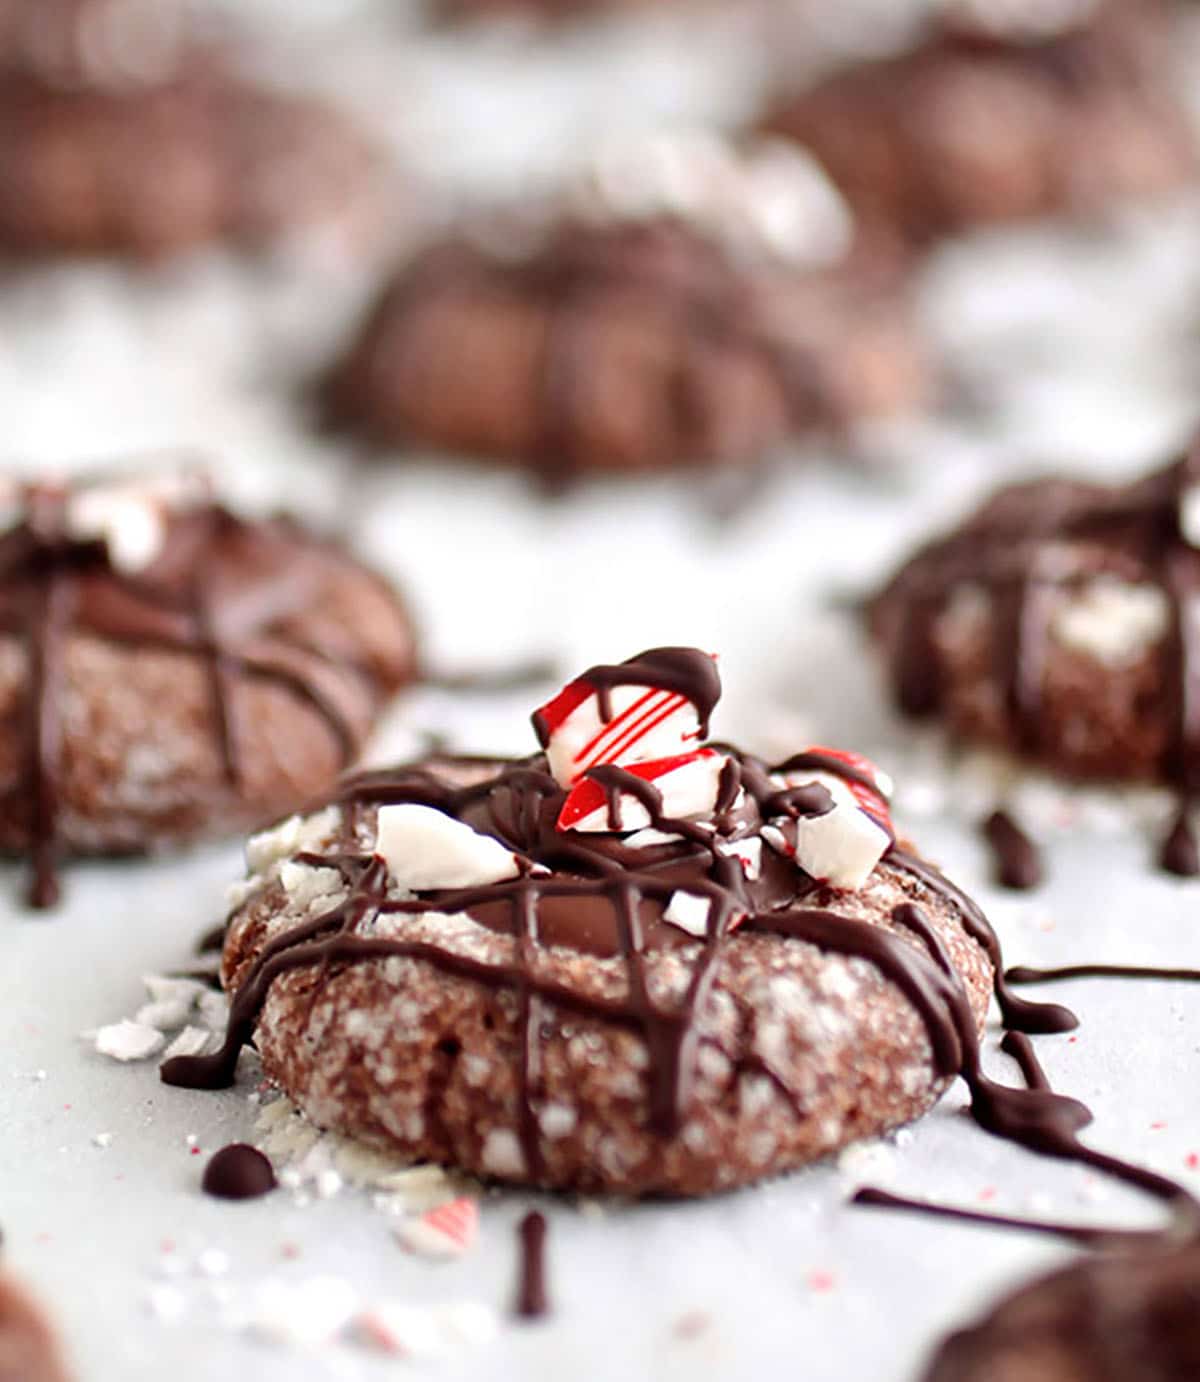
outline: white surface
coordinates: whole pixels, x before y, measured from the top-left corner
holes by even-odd
[[[730,525],[711,521],[707,481],[653,481],[639,488],[592,485],[547,506],[521,478],[439,463],[355,470],[348,447],[312,437],[289,393],[362,292],[346,270],[325,269],[319,288],[277,266],[234,266],[213,255],[140,277],[107,267],[42,270],[0,283],[0,391],[7,461],[62,464],[136,448],[197,447],[216,455],[237,491],[260,502],[288,502],[347,535],[408,586],[437,664],[469,668],[551,651],[567,672],[659,642],[693,642],[722,651],[727,694],[714,729],[771,752],[814,738],[872,753],[899,778],[898,824],[989,906],[1013,962],[1119,961],[1200,965],[1199,888],[1150,873],[1155,801],[1132,810],[1097,799],[1059,822],[1049,887],[1029,898],[994,894],[972,825],[991,788],[969,765],[943,778],[926,743],[891,720],[839,597],[864,588],[908,546],[1002,476],[1053,462],[1127,472],[1188,431],[1197,356],[1189,331],[1200,276],[1194,208],[1074,238],[1031,233],[950,251],[930,273],[929,313],[988,412],[869,441],[899,465],[849,473],[819,454],[786,474]],[[230,1329],[219,1293],[243,1300],[268,1282],[336,1275],[368,1299],[483,1302],[505,1312],[513,1294],[520,1194],[488,1196],[476,1249],[459,1263],[435,1264],[404,1255],[368,1195],[349,1190],[301,1209],[287,1193],[239,1206],[207,1199],[197,1189],[207,1152],[253,1133],[249,1082],[218,1096],[164,1089],[152,1063],[124,1067],[97,1055],[77,1034],[133,1014],[144,1000],[139,975],[185,964],[191,941],[222,915],[225,886],[241,872],[238,844],[165,860],[73,866],[62,911],[46,919],[21,911],[17,871],[0,872],[0,1213],[7,1261],[39,1288],[61,1320],[81,1381],[360,1378],[423,1368],[344,1347],[296,1355]],[[846,1208],[846,1189],[868,1179],[956,1202],[1113,1221],[1152,1211],[1090,1175],[999,1145],[962,1117],[959,1087],[910,1136],[754,1190],[702,1204],[609,1205],[601,1216],[547,1198],[555,1316],[535,1327],[505,1321],[499,1339],[439,1375],[497,1382],[519,1379],[910,1379],[933,1340],[994,1292],[1067,1252],[1037,1238]],[[1186,987],[1089,983],[1062,988],[1084,1020],[1078,1036],[1038,1039],[1054,1081],[1094,1105],[1096,1145],[1148,1160],[1200,1187],[1185,1158],[1200,1150],[1200,1098],[1190,1069],[1200,1045],[1200,1004]],[[456,160],[489,169],[497,151],[530,154],[553,97],[569,138],[621,87],[623,111],[688,107],[713,55],[668,78],[618,46],[516,57],[510,40],[474,39],[459,53],[445,38],[405,51],[420,72],[409,128],[452,130]],[[481,701],[430,692],[409,696],[392,731],[395,746],[436,725],[463,747],[525,751],[536,692]],[[1060,796],[1035,783],[1018,789],[1029,811],[1063,815]],[[191,1268],[163,1276],[166,1241]]]

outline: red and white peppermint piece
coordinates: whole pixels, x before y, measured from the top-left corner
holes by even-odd
[[[789,786],[798,786],[813,782],[827,783],[828,778],[836,779],[851,793],[860,808],[890,832],[892,828],[889,800],[893,790],[893,780],[869,759],[858,753],[821,746],[812,746],[796,757],[817,759],[812,768],[791,768],[777,775]]]
[[[471,1248],[477,1235],[479,1214],[477,1202],[473,1198],[463,1196],[442,1204],[398,1226],[395,1232],[396,1238],[406,1250],[425,1257],[450,1258],[461,1256]]]
[[[632,776],[653,786],[661,799],[660,813],[665,819],[673,820],[711,814],[718,799],[721,775],[727,761],[726,756],[711,748],[652,761],[624,764],[622,768]],[[606,789],[592,778],[583,778],[569,793],[558,818],[557,829],[592,833],[636,831],[653,823],[650,811],[632,792],[618,791],[611,807]]]
[[[700,722],[696,707],[684,694],[654,687],[623,685],[612,687],[608,696],[609,719],[602,718],[601,699],[594,686],[582,679],[571,683],[535,714],[546,736],[546,753],[551,773],[562,788],[572,788],[592,766],[605,762],[622,766],[650,761],[687,750],[700,740]]]
[[[763,828],[762,836],[772,848],[793,858],[812,878],[852,892],[864,884],[894,838],[886,794],[891,790],[890,780],[862,755],[816,746],[806,752],[831,761],[831,769],[792,769],[780,775],[788,786],[795,787],[814,783],[825,787],[833,800],[833,809],[821,816],[803,816],[771,824]],[[838,773],[835,766],[844,765],[852,776]]]

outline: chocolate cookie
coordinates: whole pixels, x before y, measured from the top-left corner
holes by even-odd
[[[941,718],[955,733],[1017,752],[1071,777],[1162,780],[1178,790],[1182,810],[1165,863],[1183,872],[1188,817],[1200,779],[1200,727],[1192,705],[1200,648],[1188,609],[1200,586],[1200,459],[1200,449],[1160,471],[1122,487],[1055,479],[1035,481],[1002,490],[956,531],[919,551],[871,602],[869,623],[887,661],[893,694],[903,712]]]
[[[952,1336],[940,1347],[925,1376],[925,1382],[1106,1382],[1190,1382],[1200,1374],[1200,1245],[1193,1240],[1186,1247],[1120,1254],[1080,1262],[1026,1285],[1009,1295],[976,1324]]]
[[[223,239],[257,247],[318,224],[346,223],[371,202],[380,165],[376,150],[344,116],[314,100],[269,89],[239,74],[222,51],[190,41],[179,5],[148,7],[127,0],[39,0],[39,4],[0,7],[0,250],[24,253],[107,253],[154,257]]]
[[[535,229],[492,226],[490,239],[459,239],[430,248],[388,283],[355,341],[325,383],[322,400],[329,416],[384,444],[422,443],[532,467],[555,481],[580,471],[636,472],[689,463],[750,464],[798,432],[849,427],[858,421],[915,407],[928,394],[929,373],[892,268],[863,262],[851,252],[852,229],[839,198],[812,162],[778,144],[745,155],[704,138],[641,142],[596,165]]]
[[[1052,215],[1092,215],[1116,202],[1159,196],[1179,188],[1196,174],[1194,142],[1184,105],[1171,89],[1171,8],[1154,0],[1112,0],[1108,3],[1050,6],[1034,3],[1013,6],[961,5],[913,51],[842,70],[777,106],[763,121],[764,129],[796,139],[816,154],[848,200],[868,236],[916,245],[978,225]]]
[[[0,1382],[66,1382],[67,1375],[56,1340],[49,1326],[26,1293],[9,1278],[0,1273]]]
[[[386,699],[414,673],[411,623],[395,592],[343,552],[284,519],[248,521],[218,506],[197,476],[173,475],[95,481],[70,488],[43,484],[10,488],[0,553],[0,848],[32,856],[35,904],[47,905],[56,897],[55,862],[59,854],[125,852],[245,829],[324,790],[357,755]]]
[[[227,1041],[217,1054],[168,1061],[162,1072],[167,1083],[212,1088],[232,1082],[240,1047],[253,1038],[267,1074],[318,1123],[412,1158],[449,1162],[483,1176],[534,1185],[632,1193],[705,1194],[792,1168],[922,1115],[961,1072],[996,1129],[1005,1123],[1004,1098],[979,1070],[978,1039],[994,983],[1007,1013],[1045,1031],[1073,1021],[1063,1010],[1021,1005],[1003,986],[995,937],[975,905],[893,839],[882,776],[859,756],[814,748],[774,768],[727,746],[699,747],[720,690],[714,660],[692,649],[656,649],[620,665],[592,668],[534,716],[544,752],[523,761],[442,758],[348,779],[320,811],[250,840],[245,897],[228,922],[222,976],[233,998]]]

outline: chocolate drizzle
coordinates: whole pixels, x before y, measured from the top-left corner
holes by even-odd
[[[707,654],[690,647],[664,647],[648,650],[619,664],[603,664],[591,667],[577,680],[593,688],[597,696],[601,717],[606,722],[612,719],[611,692],[621,686],[638,686],[669,691],[682,696],[695,707],[700,722],[699,735],[707,737],[712,713],[721,695],[721,683],[715,660]],[[549,741],[551,728],[539,711],[530,718],[539,743],[545,748]]]
[[[1027,890],[1035,888],[1043,881],[1044,873],[1041,851],[1010,814],[1002,809],[992,812],[982,824],[982,834],[994,851],[997,879],[1003,887],[1015,890]]]
[[[490,773],[473,760],[474,781],[453,786],[454,760],[355,776],[335,795],[346,824],[329,852],[301,854],[297,862],[339,871],[347,894],[339,904],[269,940],[238,981],[224,1046],[211,1055],[170,1059],[161,1070],[167,1084],[214,1089],[233,1082],[240,1047],[250,1040],[272,983],[285,972],[399,956],[422,960],[443,973],[516,994],[519,1004],[517,1132],[532,1179],[542,1178],[544,1159],[538,1115],[541,1094],[539,1033],[548,1006],[626,1026],[641,1034],[649,1051],[647,1125],[664,1139],[676,1134],[688,1110],[700,1036],[697,1021],[723,953],[744,930],[803,941],[829,951],[868,959],[907,996],[927,1028],[936,1071],[947,1079],[960,1073],[970,1086],[974,1115],[990,1131],[1057,1156],[1088,1115],[1080,1104],[1044,1090],[1004,1089],[982,1074],[975,1020],[967,992],[934,927],[916,900],[896,906],[889,926],[857,920],[821,906],[830,893],[790,861],[764,848],[762,874],[752,881],[723,845],[757,828],[767,810],[775,817],[805,810],[804,788],[783,788],[765,762],[733,752],[724,808],[710,822],[667,819],[654,786],[610,765],[592,771],[609,792],[637,792],[656,829],[680,838],[634,850],[618,837],[559,832],[554,826],[565,795],[539,758],[496,763]],[[385,803],[415,803],[436,808],[501,841],[523,861],[520,877],[486,886],[402,898],[389,893],[385,861],[355,844],[354,829],[363,809]],[[982,912],[933,868],[893,845],[881,865],[948,905],[992,960],[997,994],[1008,1025],[1028,1031],[1062,1031],[1076,1024],[1073,1015],[1059,1006],[1029,1003],[1011,994],[1001,972],[999,943]],[[433,940],[377,934],[375,918],[432,912],[462,915],[517,941],[509,958],[499,962],[470,957]],[[628,983],[620,996],[593,995],[546,975],[536,961],[546,945],[623,958]],[[686,948],[694,958],[685,995],[673,1008],[653,999],[647,981],[646,956],[665,947]],[[709,899],[706,934],[698,940],[665,922],[663,912],[679,888]],[[802,1113],[804,1101],[766,1061],[755,1055],[753,1063]],[[837,759],[821,759],[821,771],[851,772]]]
[[[1194,982],[1200,981],[1200,970],[1168,967],[1150,967],[1087,963],[1054,968],[1012,967],[1005,976],[1010,983],[1024,985],[1082,978],[1104,978],[1137,979]]]
[[[213,725],[227,784],[236,790],[241,783],[243,730],[235,721],[232,685],[241,678],[275,683],[315,710],[328,726],[346,763],[357,752],[361,731],[324,686],[326,665],[352,665],[352,673],[372,685],[375,673],[305,639],[288,624],[310,604],[328,561],[321,545],[284,520],[248,523],[208,499],[165,514],[164,545],[147,567],[133,574],[114,567],[103,541],[74,539],[67,532],[66,511],[70,490],[32,485],[23,492],[24,514],[0,538],[0,635],[21,639],[29,651],[27,760],[22,778],[0,795],[0,810],[25,823],[32,864],[30,905],[45,909],[58,898],[57,860],[62,848],[61,823],[66,802],[63,727],[68,651],[73,635],[91,636],[128,649],[189,653],[205,661],[211,687]]]
[[[975,1071],[974,1076],[963,1072],[972,1094],[972,1114],[982,1127],[1041,1154],[1086,1165],[1161,1200],[1172,1212],[1164,1228],[1141,1230],[1116,1229],[999,1215],[909,1198],[871,1187],[857,1191],[853,1202],[956,1220],[1044,1233],[1094,1248],[1163,1247],[1182,1241],[1200,1243],[1200,1203],[1181,1184],[1151,1170],[1085,1146],[1077,1134],[1091,1122],[1091,1112],[1078,1101],[1054,1092],[1026,1033],[1010,1029],[1003,1038],[1000,1047],[1017,1062],[1027,1086],[1026,1092],[997,1085]],[[1051,979],[1099,974],[1145,977],[1199,978],[1195,972],[1127,970],[1105,966],[1079,966],[1057,971],[1014,968],[1006,976],[1010,982],[1043,982]]]
[[[548,1314],[550,1309],[546,1281],[545,1247],[548,1227],[545,1217],[539,1212],[533,1211],[524,1216],[518,1226],[520,1245],[520,1268],[515,1313],[524,1320],[541,1318]]]
[[[1200,445],[1181,460],[1125,487],[1108,487],[1063,481],[1036,482],[1002,492],[957,531],[917,553],[873,603],[871,617],[887,651],[894,694],[902,710],[916,717],[931,716],[949,707],[952,687],[939,642],[938,625],[956,593],[976,587],[992,596],[991,661],[1010,741],[1019,752],[1082,773],[1112,772],[1113,764],[1094,758],[1086,761],[1061,739],[1047,708],[1045,690],[1050,645],[1050,618],[1057,601],[1102,576],[1158,589],[1170,614],[1159,656],[1163,718],[1168,727],[1157,760],[1144,765],[1175,788],[1180,808],[1160,857],[1163,868],[1186,877],[1200,873],[1200,854],[1190,816],[1200,790],[1200,632],[1189,611],[1200,590],[1200,553],[1185,536],[1183,509],[1200,482]]]

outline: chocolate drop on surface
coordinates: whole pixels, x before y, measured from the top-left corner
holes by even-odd
[[[277,1183],[271,1163],[265,1155],[250,1145],[237,1143],[225,1147],[213,1155],[205,1169],[201,1186],[205,1193],[218,1198],[237,1200],[261,1197],[275,1189]]]
[[[544,1317],[550,1310],[546,1286],[545,1249],[547,1222],[541,1213],[534,1211],[525,1215],[518,1226],[521,1249],[519,1282],[515,1312],[520,1318],[535,1319]]]
[[[1179,813],[1171,830],[1162,844],[1159,860],[1162,869],[1177,876],[1190,878],[1200,875],[1200,848],[1188,817],[1186,805]]]
[[[997,881],[1006,888],[1017,890],[1028,890],[1038,887],[1044,878],[1043,862],[1037,846],[1006,811],[1001,809],[993,812],[982,824],[982,834],[991,846],[994,854]]]

